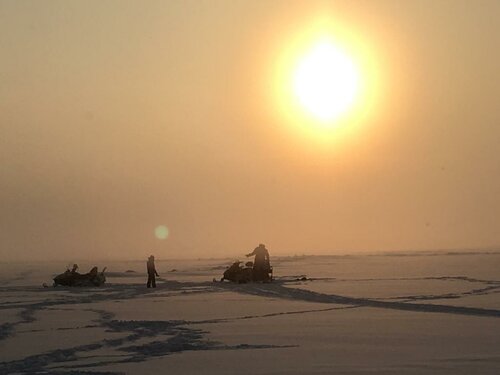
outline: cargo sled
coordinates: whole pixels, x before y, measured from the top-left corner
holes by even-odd
[[[255,268],[253,262],[247,262],[244,266],[241,261],[236,261],[230,266],[226,269],[220,281],[228,280],[234,282],[238,283],[261,282],[271,282],[273,278],[273,270],[271,266],[267,265],[262,268]]]
[[[67,270],[63,273],[58,275],[53,279],[54,283],[54,286],[61,285],[61,286],[82,287],[88,287],[101,286],[105,283],[106,279],[104,274],[106,267],[99,273],[97,267],[93,267],[89,272],[85,274],[81,274],[77,272],[78,265],[74,265],[72,270]]]

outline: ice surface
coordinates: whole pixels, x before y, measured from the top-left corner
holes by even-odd
[[[157,289],[145,289],[145,262],[117,262],[99,265],[108,267],[107,284],[100,288],[43,288],[42,283],[51,284],[52,275],[62,272],[67,264],[0,264],[0,373],[142,373],[217,374],[328,374],[336,373],[433,374],[500,374],[500,253],[443,253],[435,252],[373,255],[286,257],[272,259],[277,280],[270,284],[235,284],[213,282],[233,260],[158,261],[157,266],[161,274]],[[92,264],[81,264],[82,271]]]

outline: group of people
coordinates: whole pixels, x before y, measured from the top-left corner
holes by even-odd
[[[246,258],[247,257],[255,256],[254,261],[252,265],[252,276],[253,280],[258,281],[263,280],[267,280],[270,270],[271,270],[269,253],[264,244],[259,244],[259,246],[254,249],[252,253],[246,254]],[[160,277],[155,267],[155,259],[153,255],[148,258],[147,265],[148,278],[147,283],[147,288],[156,287],[156,277]]]

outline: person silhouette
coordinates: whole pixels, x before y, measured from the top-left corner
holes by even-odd
[[[259,244],[259,246],[255,248],[253,252],[245,255],[248,257],[255,256],[253,267],[253,276],[255,281],[267,281],[269,278],[269,273],[271,269],[270,262],[269,253],[264,244]]]
[[[159,276],[158,272],[156,270],[154,260],[154,256],[152,255],[148,258],[147,265],[148,278],[147,283],[147,288],[151,287],[156,288],[156,281],[155,276]]]

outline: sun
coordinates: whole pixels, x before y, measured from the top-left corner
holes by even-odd
[[[346,24],[329,16],[320,15],[300,23],[282,33],[269,43],[268,52],[262,55],[270,58],[263,59],[263,71],[261,83],[262,92],[266,99],[264,108],[271,117],[273,128],[281,134],[289,135],[292,142],[314,152],[320,150],[327,152],[335,152],[356,142],[362,132],[370,131],[373,121],[383,108],[381,100],[386,86],[384,73],[386,60],[382,59],[377,45],[371,42],[368,35],[350,24]]]
[[[328,40],[323,40],[313,45],[298,62],[293,74],[293,93],[300,106],[316,119],[322,122],[332,122],[349,109],[354,103],[359,87],[359,71],[349,56]]]

